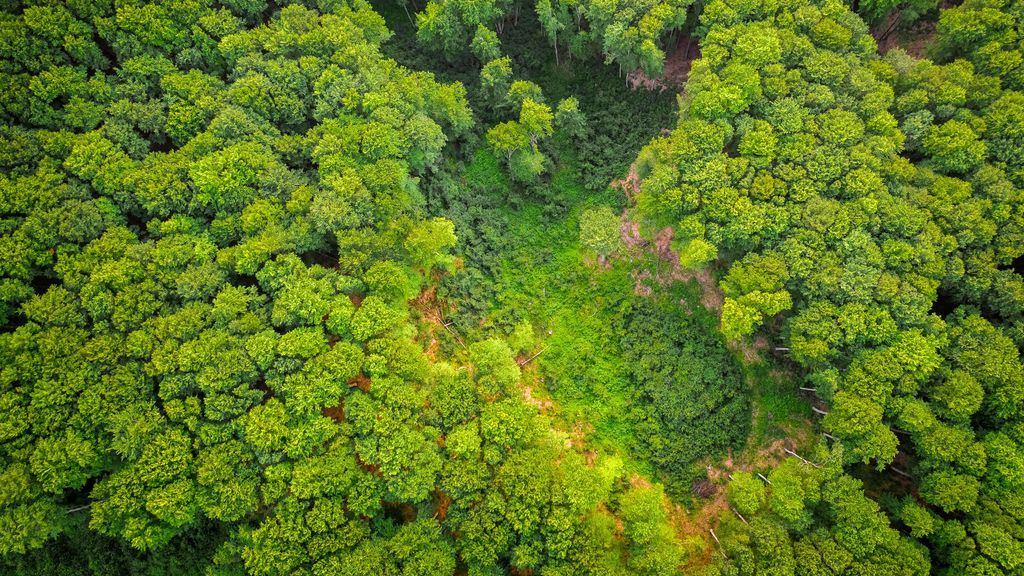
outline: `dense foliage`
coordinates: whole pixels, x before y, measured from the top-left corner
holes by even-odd
[[[683,264],[698,266],[720,256],[733,262],[720,283],[726,297],[721,328],[728,337],[743,338],[780,314],[791,357],[807,371],[807,386],[816,389],[825,430],[843,444],[846,461],[871,463],[881,470],[898,459],[918,484],[914,496],[892,514],[933,549],[933,562],[956,573],[1001,573],[1018,567],[1021,479],[1015,472],[1024,454],[1020,423],[1024,376],[1019,353],[1020,276],[1009,267],[1024,251],[1021,234],[1024,217],[1019,166],[1024,109],[1011,65],[996,65],[998,57],[1012,63],[1013,35],[1001,26],[979,27],[981,6],[968,4],[943,14],[938,43],[953,57],[965,52],[976,65],[961,59],[942,66],[913,59],[897,49],[880,59],[864,25],[841,4],[798,1],[737,6],[721,0],[710,3],[702,13],[703,59],[695,64],[676,131],[654,142],[641,156],[643,183],[639,206],[653,225],[675,225]],[[814,532],[809,525],[789,526],[794,542]],[[939,300],[957,311],[942,317],[932,311]]]
[[[683,29],[687,23],[691,1],[685,0],[604,1],[600,0],[538,0],[531,6],[505,0],[429,0],[421,13],[417,14],[418,36],[425,45],[437,48],[449,58],[459,58],[470,47],[476,48],[487,41],[487,36],[504,33],[510,22],[518,23],[522,9],[534,11],[553,51],[557,63],[565,55],[586,58],[595,52],[603,54],[606,64],[616,64],[620,73],[638,68],[657,75],[663,70],[667,36]]]
[[[157,0],[44,2],[12,0],[3,4],[0,48],[0,572],[16,574],[490,575],[845,574],[1018,574],[1024,568],[1024,83],[1020,0],[972,0],[940,10],[932,0],[582,1],[432,0],[425,3],[353,0]],[[700,40],[682,95],[633,92],[620,79],[624,71],[658,75],[683,33]],[[935,26],[929,60],[895,47],[880,55],[876,38],[919,18]]]
[[[750,408],[743,391],[743,382],[737,362],[712,331],[699,329],[695,324],[703,319],[684,312],[676,306],[655,306],[645,300],[633,304],[627,312],[622,326],[624,355],[635,392],[632,403],[635,407],[631,416],[638,421],[638,436],[643,440],[635,447],[638,452],[646,455],[673,485],[686,489],[693,474],[689,466],[704,455],[742,446],[749,432]]]
[[[890,527],[888,520],[877,504],[865,496],[860,482],[842,472],[842,456],[825,452],[825,465],[812,466],[790,458],[762,479],[745,472],[739,472],[730,480],[729,498],[735,508],[732,515],[723,518],[724,554],[728,556],[729,566],[721,571],[725,574],[879,574],[910,576],[930,574],[928,554],[924,547]]]
[[[441,166],[442,153],[475,127],[462,84],[438,84],[429,73],[408,71],[378,52],[389,31],[367,4],[360,2],[305,5],[142,3],[20,6],[4,15],[3,206],[2,450],[3,497],[0,501],[0,553],[5,571],[28,574],[70,573],[343,574],[366,572],[416,574],[544,569],[545,573],[662,573],[678,564],[680,554],[660,488],[630,487],[617,459],[589,462],[520,396],[514,352],[501,340],[483,339],[447,362],[425,356],[409,303],[439,271],[454,270],[452,221],[427,217],[419,181]],[[571,98],[552,111],[533,93],[515,106],[528,138],[560,126],[568,136],[585,128]]]
[[[27,6],[5,27],[5,85],[26,95],[9,101],[4,139],[5,300],[12,329],[2,335],[4,390],[2,553],[25,552],[88,516],[90,529],[125,540],[140,551],[154,550],[211,520],[235,525],[217,563],[243,561],[251,573],[277,573],[305,566],[331,566],[338,552],[378,538],[424,538],[437,528],[417,524],[396,532],[358,520],[383,515],[382,500],[428,502],[442,462],[435,443],[438,432],[410,410],[430,372],[405,327],[405,300],[431,266],[445,263],[444,249],[455,242],[450,223],[418,218],[415,173],[436,161],[449,133],[465,131],[472,121],[460,85],[437,85],[428,74],[409,72],[380,57],[376,45],[388,36],[382,20],[364,4],[336,4],[323,14],[300,5],[284,7],[267,25],[244,26],[252,11],[170,4],[133,6]],[[348,409],[345,426],[335,424],[326,408],[341,404]],[[389,409],[394,413],[386,429],[377,417]],[[345,538],[337,530],[354,522]],[[453,562],[440,557],[416,562]]]

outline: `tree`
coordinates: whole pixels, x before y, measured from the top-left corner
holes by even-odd
[[[485,0],[481,1],[451,0],[430,0],[422,11],[416,15],[417,37],[423,45],[440,47],[444,55],[449,59],[453,59],[471,45],[471,37],[482,27],[495,26],[499,34],[502,29],[502,20],[512,6],[506,1]]]
[[[984,161],[986,154],[986,147],[968,125],[956,120],[950,120],[944,124],[932,127],[922,141],[922,146],[925,152],[932,156],[938,168],[946,173],[961,174],[967,173]]]
[[[536,146],[538,139],[550,136],[553,132],[553,116],[550,107],[544,104],[536,102],[533,98],[528,97],[522,101],[520,112],[520,123],[529,135],[532,144]]]
[[[576,139],[583,138],[586,132],[586,119],[584,114],[579,109],[579,104],[576,98],[571,97],[560,100],[555,111],[554,122],[555,129],[559,132],[571,138]]]
[[[675,536],[667,521],[668,519],[663,507],[664,492],[660,485],[647,489],[633,488],[623,495],[620,505],[625,527],[625,535],[629,544],[629,556],[628,565],[639,574],[650,575],[658,575],[675,573],[682,559],[679,548],[673,544]]]
[[[620,219],[610,208],[603,206],[589,209],[580,214],[580,246],[589,251],[596,252],[601,262],[621,248],[622,244],[620,229]]]
[[[567,5],[557,1],[553,4],[551,0],[540,0],[536,3],[535,8],[538,18],[550,41],[554,48],[556,65],[560,63],[558,50],[559,40],[559,33],[567,28],[571,25],[571,21]]]
[[[0,448],[8,489],[0,500],[5,571],[48,573],[57,555],[67,570],[170,573],[182,567],[266,574],[303,567],[331,572],[330,558],[381,540],[400,568],[416,574],[455,569],[449,536],[433,521],[392,530],[382,500],[429,501],[441,463],[436,429],[420,421],[427,370],[422,354],[410,339],[407,300],[419,287],[415,270],[451,262],[445,250],[456,242],[450,221],[424,219],[414,176],[438,161],[442,147],[472,124],[463,89],[398,67],[377,51],[389,32],[367,5],[319,11],[295,4],[263,19],[264,3],[228,2],[221,8],[182,4],[118,5],[86,2],[62,8],[12,7],[4,40],[40,54],[4,54],[5,74],[18,74],[25,107],[10,107],[12,126],[3,141],[19,141],[0,186],[10,221],[0,238],[11,257],[2,266],[5,325],[0,340],[6,373],[0,391],[4,417]]]
[[[528,147],[530,143],[530,135],[519,122],[511,121],[500,123],[487,132],[487,138],[488,142],[498,153],[503,154],[507,162],[511,163],[514,154]]]
[[[500,41],[495,33],[481,24],[479,24],[475,32],[470,48],[474,55],[485,65],[501,57],[501,48]]]
[[[719,526],[718,531],[727,536],[722,540],[727,556],[723,561],[726,566],[754,570],[758,573],[827,573],[831,570],[847,570],[912,575],[929,574],[928,553],[923,547],[896,532],[876,503],[864,496],[859,481],[843,473],[838,465],[843,458],[840,453],[821,450],[818,454],[823,464],[816,468],[791,457],[766,476],[767,483],[748,475],[733,475],[744,485],[757,481],[767,493],[768,505],[745,512],[746,524],[728,515],[722,520],[730,526]],[[736,494],[743,494],[742,486]]]
[[[729,499],[741,514],[752,515],[758,512],[765,503],[765,485],[761,479],[752,474],[744,472],[736,472],[729,484]]]
[[[425,269],[429,269],[434,266],[445,268],[449,267],[453,261],[453,257],[445,253],[445,249],[454,246],[457,240],[454,230],[454,224],[449,220],[438,218],[424,221],[410,231],[403,244],[415,263]]]
[[[481,87],[492,103],[497,104],[502,102],[510,90],[512,74],[511,59],[507,56],[489,60],[481,69],[480,76]]]

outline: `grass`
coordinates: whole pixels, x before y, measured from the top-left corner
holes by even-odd
[[[465,167],[457,185],[445,189],[470,190],[471,201],[452,207],[445,215],[464,222],[466,213],[488,206],[478,218],[496,230],[482,250],[476,242],[480,230],[456,229],[466,237],[467,270],[449,279],[445,296],[456,304],[483,296],[483,304],[463,307],[470,312],[453,315],[466,340],[508,335],[517,323],[529,320],[538,338],[538,345],[525,357],[542,350],[527,372],[532,398],[553,400],[549,413],[558,427],[570,433],[577,445],[622,459],[626,471],[657,479],[658,474],[637,448],[645,440],[639,436],[631,402],[636,388],[622,347],[624,312],[643,297],[634,294],[635,274],[667,267],[649,252],[633,251],[630,258],[613,258],[607,266],[598,266],[592,255],[584,254],[579,247],[579,215],[592,206],[613,204],[619,192],[606,187],[599,195],[589,192],[579,179],[579,171],[571,154],[560,154],[561,162],[544,187],[524,189],[511,184],[490,153],[480,150]],[[682,301],[701,321],[676,326],[680,330],[716,331],[717,319],[699,305],[700,290],[696,282],[656,285],[651,297],[659,306],[674,307]],[[458,283],[459,276],[474,277],[471,287]]]
[[[770,360],[761,359],[754,362],[744,364],[744,372],[750,389],[753,419],[750,436],[740,459],[756,460],[758,451],[778,440],[787,440],[792,442],[798,451],[811,448],[814,439],[810,433],[813,427],[810,404],[798,394],[794,375]]]
[[[441,281],[437,294],[451,307],[446,318],[467,343],[491,336],[507,337],[522,320],[531,322],[539,341],[533,352],[544,350],[526,369],[533,398],[553,401],[549,413],[556,424],[589,449],[621,458],[627,471],[655,478],[654,468],[633,450],[641,441],[630,417],[632,385],[617,332],[623,310],[635,298],[633,273],[658,268],[659,264],[652,255],[636,255],[635,261],[615,260],[607,269],[585,264],[578,243],[578,217],[586,208],[604,204],[619,212],[627,203],[621,192],[608,187],[611,180],[623,177],[642,146],[676,122],[675,94],[630,91],[614,67],[602,65],[599,58],[554,63],[553,55],[539,48],[549,45],[531,10],[523,11],[519,25],[502,36],[502,50],[513,59],[515,76],[538,83],[552,106],[561,98],[575,95],[588,121],[588,133],[578,141],[557,140],[546,152],[556,160],[556,166],[539,186],[521,186],[510,182],[503,167],[477,140],[489,126],[505,119],[486,107],[478,93],[478,63],[471,56],[452,63],[423,49],[415,40],[415,30],[398,4],[383,0],[374,3],[395,35],[383,47],[383,52],[409,68],[433,71],[440,81],[462,81],[478,121],[478,135],[450,150],[445,168],[422,179],[430,213],[453,219],[465,268]],[[809,407],[797,395],[791,378],[767,359],[742,364],[755,416],[746,450],[754,452],[778,439],[800,434],[808,427]],[[692,311],[710,316],[704,329],[713,330],[717,320],[699,305],[700,288],[694,284],[677,283],[657,289],[651,298],[664,302],[685,300]],[[442,331],[441,354],[454,356],[461,351],[453,336]]]

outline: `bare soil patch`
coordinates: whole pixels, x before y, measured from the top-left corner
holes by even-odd
[[[522,394],[525,401],[530,404],[538,408],[539,411],[543,414],[554,405],[550,399],[542,399],[534,397],[533,392],[533,387],[530,385],[526,385],[522,387]]]
[[[678,36],[671,48],[667,49],[663,72],[660,76],[651,77],[640,68],[627,74],[627,82],[634,91],[639,89],[662,92],[666,90],[681,92],[688,77],[693,61],[700,57],[701,52],[698,40],[688,36]]]
[[[896,10],[889,14],[887,18],[873,28],[871,32],[877,43],[879,53],[883,55],[894,48],[900,48],[915,58],[922,58],[926,57],[935,40],[936,30],[936,22],[923,20],[915,23],[907,29],[899,29],[900,21],[900,12]]]

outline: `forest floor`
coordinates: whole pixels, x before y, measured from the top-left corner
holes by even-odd
[[[662,82],[679,82],[670,90],[632,90],[614,68],[595,61],[569,61],[556,65],[534,48],[547,45],[531,13],[502,38],[503,51],[513,58],[515,75],[539,83],[549,103],[570,95],[578,98],[591,132],[580,142],[556,141],[553,169],[541,186],[523,187],[512,183],[493,155],[481,147],[469,148],[462,160],[450,166],[448,175],[425,184],[429,211],[454,220],[460,241],[461,270],[432,287],[417,305],[427,323],[422,342],[432,356],[457,355],[469,343],[491,336],[506,336],[525,320],[531,324],[537,341],[517,358],[523,370],[521,390],[524,400],[536,406],[589,462],[618,458],[634,484],[660,480],[654,466],[632,450],[641,440],[630,417],[632,388],[619,332],[625,310],[639,298],[673,303],[716,324],[723,300],[713,268],[694,272],[681,270],[671,246],[672,230],[667,228],[646,241],[628,212],[638,182],[631,164],[642,146],[675,123],[676,96],[700,47],[680,37]],[[752,402],[752,431],[742,449],[708,457],[695,466],[707,469],[708,480],[687,494],[672,494],[673,519],[692,565],[706,563],[715,549],[709,532],[728,509],[724,496],[724,479],[734,470],[766,471],[792,450],[798,451],[810,442],[810,407],[795,394],[796,386],[784,363],[775,358],[764,341],[751,346],[733,346]],[[433,71],[440,80],[464,82],[474,103],[477,62],[446,63],[428,55],[417,46],[413,30],[399,5],[382,1],[376,7],[396,34],[383,49],[406,67]],[[586,209],[605,205],[622,214],[621,231],[624,249],[601,264],[579,246],[579,217]],[[482,124],[494,123],[481,108]]]
[[[937,32],[937,18],[924,17],[908,26],[901,22],[902,10],[892,10],[885,19],[872,27],[871,32],[877,43],[879,54],[884,55],[893,48],[901,48],[914,58],[929,58],[934,45]],[[943,10],[956,4],[948,0],[944,0],[941,2]]]
[[[632,89],[640,89],[651,90],[660,92],[668,90],[674,93],[681,93],[688,78],[693,61],[700,58],[701,53],[698,40],[687,35],[681,35],[673,39],[671,47],[667,49],[663,73],[659,76],[651,77],[642,70],[638,69],[628,73],[627,81]]]

